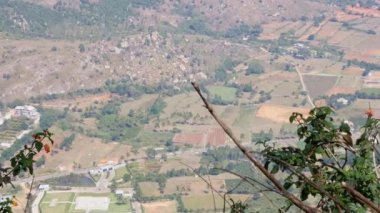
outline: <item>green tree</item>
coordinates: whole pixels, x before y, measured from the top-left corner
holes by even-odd
[[[84,44],[80,44],[79,47],[79,51],[82,53],[84,53],[86,49],[85,48]]]
[[[260,62],[256,61],[254,61],[248,64],[248,69],[246,71],[246,75],[256,74],[260,74],[264,73],[265,70],[263,66]]]
[[[227,80],[227,71],[226,73],[225,69],[219,68],[215,71],[215,78],[217,81],[221,81],[222,82]]]
[[[149,111],[151,115],[155,116],[159,116],[162,111],[163,111],[167,104],[166,103],[163,99],[164,98],[158,97],[151,107]]]
[[[345,123],[336,124],[332,115],[333,111],[328,107],[319,107],[311,110],[308,117],[296,112],[291,115],[290,121],[298,125],[297,133],[300,141],[304,143],[304,148],[298,148],[290,146],[278,148],[266,142],[259,142],[263,145],[264,149],[261,153],[265,158],[265,168],[275,175],[281,172],[284,179],[283,186],[286,190],[290,190],[299,193],[299,199],[303,201],[307,200],[311,197],[318,198],[316,208],[324,212],[334,211],[338,209],[350,212],[364,212],[370,209],[377,211],[375,207],[368,204],[373,204],[378,207],[380,203],[380,187],[375,166],[376,162],[374,156],[376,151],[374,146],[380,125],[380,120],[372,118],[372,111],[367,112],[369,115],[362,134],[354,144],[351,131],[349,125]],[[294,202],[289,202],[285,209],[289,209],[290,206],[294,205]],[[360,196],[365,197],[364,201]]]
[[[64,138],[63,142],[61,143],[59,147],[60,149],[69,150],[71,149],[71,147],[76,135],[75,134],[71,134],[70,136]]]
[[[149,160],[150,159],[155,159],[156,154],[157,154],[155,150],[153,148],[150,148],[146,149],[146,154]]]
[[[115,180],[112,180],[110,187],[109,185],[109,189],[110,189],[112,193],[116,193],[115,192],[117,188],[117,185]]]

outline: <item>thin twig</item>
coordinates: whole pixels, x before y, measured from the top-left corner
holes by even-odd
[[[214,211],[216,213],[216,203],[215,199],[214,190],[211,190],[212,195],[213,199]],[[208,175],[207,175],[209,182],[209,186],[210,184],[211,188],[213,188],[211,179],[210,178],[209,172],[210,174],[209,169],[208,167]]]
[[[227,172],[236,176],[253,186],[255,185],[249,181],[253,181],[253,182],[258,184],[263,187],[269,191],[276,193],[282,196],[283,196],[280,191],[277,190],[269,187],[262,183],[250,177],[241,175],[241,174],[221,168],[215,168],[222,171]]]
[[[231,171],[229,171],[225,169],[221,169],[219,170],[225,171],[234,175],[238,177],[244,181],[239,182],[239,183],[237,186],[230,190],[231,192],[239,186],[240,186],[241,183],[246,182],[253,186],[255,188],[260,192],[262,192],[264,196],[272,205],[273,207],[277,208],[280,212],[284,212],[281,208],[274,203],[265,193],[263,193],[264,191],[274,192],[282,196],[281,192],[278,191],[274,189],[272,189],[268,187],[256,180],[252,178],[245,176],[241,175],[238,173]],[[268,190],[263,190],[259,188],[259,187],[254,184],[250,182],[250,180],[255,181],[253,182],[257,183],[267,189]]]
[[[209,187],[213,190],[223,199],[224,199],[224,196],[221,194],[215,189],[213,187],[210,183],[206,182],[208,181],[198,173],[196,172],[194,168],[187,164],[182,162],[179,162],[182,164],[188,167],[189,168],[204,181]],[[232,205],[228,202],[227,202],[230,207]]]
[[[31,192],[33,187],[35,176],[36,175],[33,175],[30,187],[29,192],[27,195],[27,199],[26,204],[24,210],[25,213],[27,213],[27,210],[31,196]]]
[[[192,85],[202,100],[205,107],[217,122],[222,128],[227,135],[231,138],[234,143],[240,150],[254,165],[256,167],[271,181],[278,190],[282,192],[284,197],[285,197],[289,200],[295,205],[306,212],[315,212],[319,210],[305,204],[299,199],[297,197],[286,190],[278,179],[273,176],[259,161],[249,154],[249,150],[244,147],[239,141],[237,137],[236,137],[228,126],[218,117],[214,111],[213,107],[211,106],[203,95],[200,89],[199,85],[192,81]]]
[[[321,186],[317,184],[311,180],[306,176],[303,173],[299,172],[288,163],[287,162],[277,158],[273,156],[268,156],[270,155],[266,156],[280,163],[288,169],[294,174],[301,178],[307,183],[329,198],[335,203],[336,203],[337,207],[339,207],[343,208],[346,212],[350,212],[351,210],[347,207],[339,200],[333,196],[328,192]]]

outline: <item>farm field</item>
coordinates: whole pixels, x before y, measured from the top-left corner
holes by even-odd
[[[161,167],[159,172],[162,173],[164,173],[171,170],[188,169],[189,169],[186,165],[190,166],[193,168],[198,168],[200,165],[200,161],[201,157],[199,155],[195,155],[188,152],[185,152],[179,157],[171,159],[168,159],[168,161],[164,162]]]
[[[369,95],[380,95],[380,88],[362,88],[360,91],[365,93]]]
[[[182,196],[182,200],[184,204],[186,209],[197,210],[202,210],[200,209],[208,210],[212,210],[214,209],[213,200],[213,196],[209,193],[210,194],[202,195],[194,195]],[[231,198],[235,201],[239,201],[244,202],[250,199],[252,195],[230,195]],[[216,195],[215,198],[216,208],[220,210],[223,209],[224,202],[222,198]]]
[[[139,182],[139,186],[144,197],[145,196],[160,196],[161,194],[159,190],[159,186],[157,182]]]
[[[145,94],[147,95],[144,95],[135,100],[126,102],[121,105],[121,110],[120,115],[128,115],[129,111],[132,110],[137,111],[141,110],[143,111],[145,110],[153,104],[155,99],[157,98],[157,95],[151,95]]]
[[[166,194],[174,194],[186,192],[193,195],[197,194],[201,195],[209,193],[211,193],[211,190],[207,188],[207,183],[203,182],[205,181],[200,178],[196,177],[177,177],[173,178],[168,178],[166,186],[164,192]],[[212,184],[215,189],[221,190],[225,189],[225,184],[224,179],[225,178],[221,177],[210,176],[210,180]]]
[[[164,145],[166,141],[170,140],[173,138],[174,134],[170,132],[155,132],[144,130],[143,130],[136,136],[136,140],[138,140],[142,142],[138,144],[141,146],[154,146],[152,147],[162,146]]]
[[[171,213],[175,213],[177,212],[176,201],[154,201],[156,202],[151,202],[142,204],[144,212],[147,213],[155,213],[159,210],[160,212]]]
[[[31,120],[20,118],[13,118],[9,120],[6,120],[0,127],[0,141],[5,142],[10,142],[15,140],[16,138],[20,133],[20,131],[24,131],[28,129],[33,121],[29,121]]]
[[[108,93],[105,93],[101,94],[94,95],[78,96],[80,97],[62,99],[49,101],[45,101],[42,103],[42,107],[46,108],[63,109],[66,107],[70,107],[85,108],[95,103],[102,103],[106,102],[112,98],[112,94]]]
[[[39,205],[39,209],[41,210],[41,213],[48,213],[52,212],[63,213],[79,213],[91,211],[101,212],[120,213],[131,212],[132,209],[130,201],[127,199],[127,204],[116,204],[117,199],[114,194],[108,193],[83,193],[61,192],[46,192]],[[91,205],[87,205],[86,202],[92,202],[91,200],[100,200],[100,199],[109,201],[102,204]],[[86,208],[88,209],[79,209],[82,207]]]
[[[230,102],[235,100],[236,96],[236,88],[220,86],[212,86],[208,88],[208,89],[213,97],[218,96],[224,101],[226,101]]]
[[[275,122],[284,123],[289,123],[289,118],[293,112],[299,112],[303,114],[307,114],[310,110],[308,108],[296,107],[292,107],[281,105],[268,104],[264,104],[257,110],[256,115],[258,117],[267,119],[271,120]]]
[[[309,93],[313,99],[317,98],[326,94],[336,83],[339,77],[335,76],[313,75],[303,75],[304,81],[306,85],[306,87],[309,92]]]
[[[109,143],[105,143],[100,139],[77,134],[70,150],[66,151],[60,150],[58,147],[62,142],[67,133],[56,127],[50,129],[54,132],[55,145],[54,143],[53,149],[58,151],[54,156],[47,154],[43,154],[47,160],[46,159],[45,168],[37,168],[38,174],[42,174],[46,172],[59,171],[72,171],[74,163],[75,162],[81,165],[82,167],[87,168],[91,167],[95,164],[100,164],[104,162],[112,161],[117,163],[123,155],[125,157],[127,153],[131,153],[131,146],[123,144],[113,142]],[[146,155],[142,152],[132,157],[139,158]],[[103,152],[99,152],[100,149]]]
[[[252,125],[252,121],[254,118],[256,109],[252,107],[240,107],[238,116],[234,121],[232,125],[237,128],[248,128]]]

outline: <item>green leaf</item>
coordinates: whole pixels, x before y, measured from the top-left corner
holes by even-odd
[[[309,189],[306,185],[301,191],[301,193],[300,197],[302,201],[306,200],[308,197],[310,193]]]
[[[14,177],[15,176],[19,175],[21,169],[20,166],[16,166],[16,168],[15,166],[12,173]]]
[[[38,141],[35,143],[35,145],[36,149],[39,153],[42,148],[43,146],[43,143]]]
[[[293,184],[294,183],[288,182],[287,182],[283,185],[286,190],[288,190]]]
[[[17,163],[16,158],[13,158],[9,161],[11,161],[11,166],[14,167],[15,167]]]
[[[264,166],[267,171],[270,163],[270,162],[271,161],[266,161],[268,162],[265,162]]]
[[[292,114],[289,118],[290,123],[293,123],[296,117],[296,116],[293,112],[293,116]]]
[[[29,165],[28,170],[29,168],[29,172],[32,176],[33,174],[33,164]]]
[[[272,174],[276,174],[279,170],[279,166],[276,164],[275,164],[272,169],[271,172]]]

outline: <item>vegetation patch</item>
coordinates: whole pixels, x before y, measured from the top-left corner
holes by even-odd
[[[89,177],[85,175],[71,174],[70,175],[54,178],[43,181],[47,184],[49,184],[55,186],[62,186],[81,187],[95,187],[95,184],[93,180]]]
[[[236,97],[236,95],[237,89],[232,87],[218,86],[212,86],[207,89],[209,90],[211,97],[212,95],[213,99],[219,99],[223,101],[230,102],[234,101]]]

